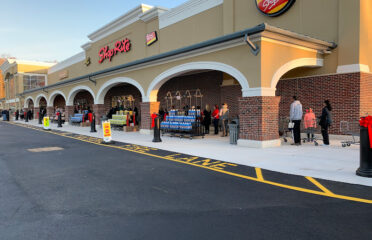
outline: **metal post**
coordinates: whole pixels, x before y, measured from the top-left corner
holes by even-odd
[[[39,112],[38,114],[39,120],[38,124],[42,124],[42,115],[40,111]]]
[[[357,175],[365,177],[372,177],[372,149],[370,145],[371,138],[370,140],[369,137],[368,128],[364,127],[360,127],[360,166],[356,172]]]
[[[160,119],[161,118],[157,117],[155,119],[154,135],[153,143],[154,142],[162,142],[161,138],[160,137]]]
[[[62,121],[61,116],[61,112],[58,112],[58,126],[56,127],[62,127]]]
[[[92,118],[91,127],[91,131],[89,132],[97,132],[96,129],[95,119],[95,115],[96,114],[92,113]]]

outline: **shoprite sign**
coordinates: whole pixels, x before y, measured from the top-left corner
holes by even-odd
[[[123,53],[129,52],[131,49],[131,44],[130,40],[126,38],[127,39],[125,39],[121,41],[117,41],[113,49],[109,49],[109,46],[102,47],[99,51],[99,53],[98,53],[100,58],[99,63],[102,63],[105,59],[109,59],[110,62],[114,56],[117,55],[118,52]]]
[[[278,16],[284,13],[285,12],[294,4],[295,0],[255,0],[257,8],[261,11],[264,15],[273,17]]]
[[[158,40],[157,36],[157,32],[155,30],[154,32],[148,33],[146,36],[146,45],[149,46],[154,43]]]

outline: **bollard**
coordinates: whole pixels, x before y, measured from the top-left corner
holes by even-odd
[[[93,112],[92,117],[91,128],[90,132],[97,132],[96,129],[95,119],[95,115]]]
[[[58,128],[62,127],[62,123],[61,112],[59,112],[58,115],[58,126],[56,127],[60,127]]]
[[[366,127],[362,127],[361,125],[360,130],[360,166],[355,173],[359,176],[366,177],[372,177],[372,149],[370,143],[371,139],[369,137],[369,129]]]
[[[38,124],[42,124],[42,118],[43,118],[41,113],[38,114],[39,120]]]
[[[158,117],[156,117],[154,121],[155,122],[154,131],[154,137],[153,142],[162,142],[161,138],[160,137],[160,118]]]

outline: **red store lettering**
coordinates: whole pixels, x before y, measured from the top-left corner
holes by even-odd
[[[131,48],[131,43],[129,39],[125,39],[121,41],[117,41],[115,44],[115,48],[113,49],[109,49],[109,46],[102,47],[99,51],[99,56],[100,58],[99,63],[102,63],[105,59],[109,59],[110,63],[111,61],[113,56],[114,56],[119,52],[129,52]]]

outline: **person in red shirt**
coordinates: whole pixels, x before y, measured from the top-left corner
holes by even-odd
[[[219,134],[218,133],[219,117],[219,109],[218,105],[215,105],[214,107],[214,111],[212,113],[213,122],[214,126],[215,135]]]

